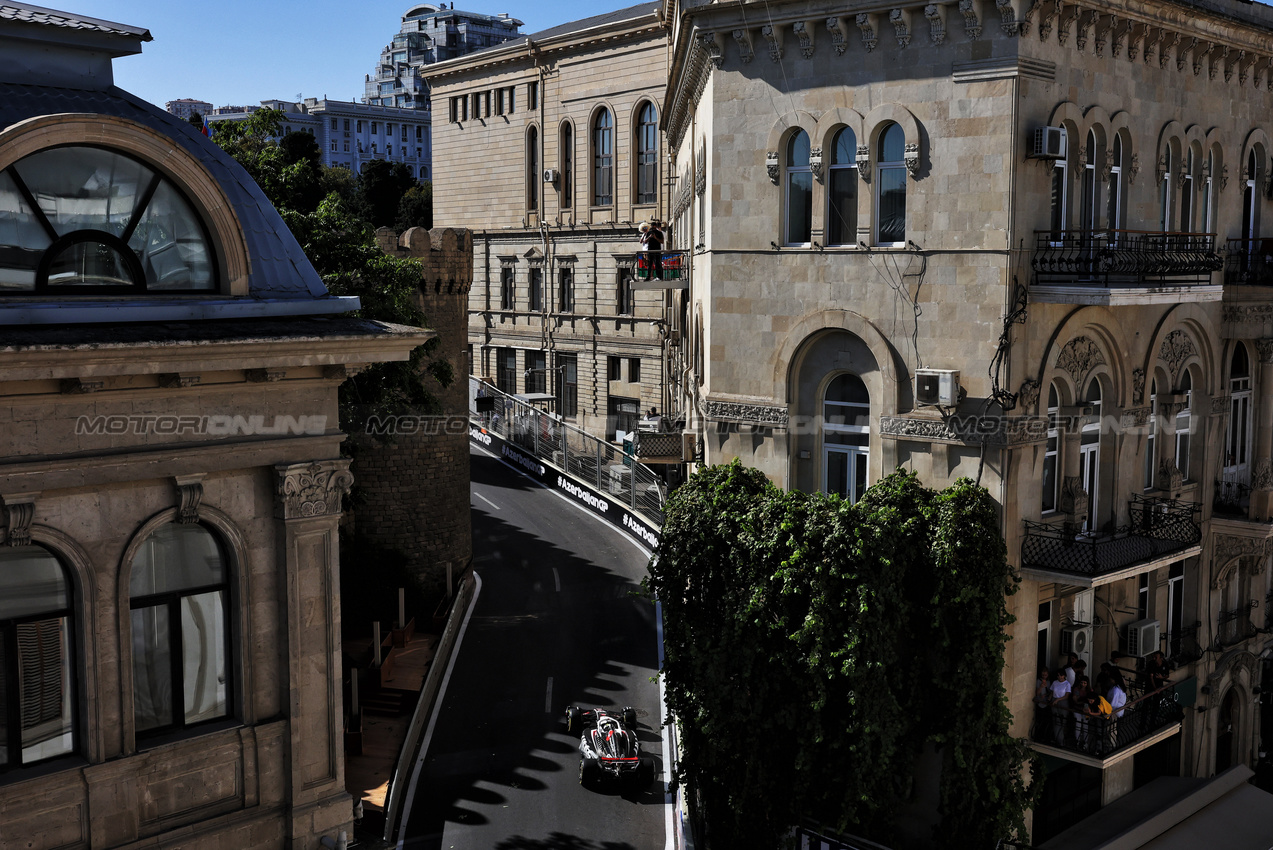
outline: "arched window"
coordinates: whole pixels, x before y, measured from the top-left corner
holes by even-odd
[[[1168,144],[1163,154],[1164,168],[1160,190],[1160,228],[1162,232],[1169,232],[1171,227],[1171,196],[1172,192],[1171,177],[1174,165],[1172,146]]]
[[[532,126],[528,131],[526,137],[526,203],[528,211],[537,211],[539,206],[539,187],[540,181],[538,132],[537,128]]]
[[[1175,422],[1176,430],[1175,464],[1185,481],[1190,478],[1189,466],[1190,462],[1192,411],[1192,376],[1186,369],[1181,377],[1178,393],[1183,395],[1185,399],[1183,406],[1177,414]]]
[[[1179,220],[1179,229],[1183,232],[1193,232],[1194,226],[1194,174],[1195,162],[1194,151],[1191,146],[1185,154],[1185,169],[1182,175],[1181,200]]]
[[[876,243],[882,245],[904,246],[906,239],[906,199],[905,136],[900,124],[891,123],[880,133],[877,145],[875,212],[876,220]]]
[[[1053,241],[1059,243],[1064,239],[1064,231],[1068,229],[1068,166],[1066,157],[1061,157],[1054,160],[1051,173],[1050,212],[1050,228]],[[1067,134],[1066,130],[1062,129],[1062,134]],[[1068,140],[1066,148],[1068,151]]]
[[[1204,177],[1202,183],[1202,189],[1201,212],[1202,216],[1201,225],[1202,232],[1211,233],[1213,228],[1213,211],[1213,176],[1215,169],[1215,156],[1213,150],[1208,150],[1206,158]]]
[[[1049,389],[1047,413],[1048,421],[1048,428],[1042,479],[1042,513],[1048,513],[1056,510],[1059,485],[1059,433],[1058,429],[1059,411],[1059,396],[1054,383]]]
[[[1120,135],[1114,134],[1112,144],[1112,155],[1107,191],[1107,227],[1112,230],[1118,229],[1122,220],[1122,165],[1123,157],[1122,140]]]
[[[836,134],[832,146],[828,175],[828,205],[826,229],[826,241],[828,245],[851,245],[857,243],[857,225],[856,220],[857,204],[856,138],[852,128],[845,127]]]
[[[868,475],[870,402],[868,390],[860,377],[850,374],[843,374],[832,380],[825,393],[823,403],[823,475],[822,488],[824,492],[839,495],[852,502],[859,500],[867,487]]]
[[[1249,483],[1251,402],[1252,393],[1250,361],[1245,344],[1239,343],[1235,347],[1230,365],[1230,413],[1226,439],[1223,487],[1236,491]],[[1235,492],[1221,495],[1239,495]]]
[[[1086,533],[1097,529],[1097,517],[1100,480],[1101,388],[1098,378],[1092,378],[1083,400],[1084,405],[1092,408],[1092,415],[1081,428],[1080,437],[1080,471],[1082,488],[1088,495],[1088,508],[1086,521],[1083,528]]]
[[[613,206],[613,122],[610,112],[606,109],[601,109],[593,122],[592,136],[593,158],[593,207]]]
[[[1081,229],[1086,233],[1091,234],[1099,229],[1099,219],[1098,186],[1096,164],[1098,153],[1097,137],[1094,131],[1089,130],[1086,143],[1086,161],[1084,165],[1082,192]]]
[[[71,585],[61,562],[41,546],[0,547],[0,773],[74,752],[75,730],[76,678],[73,674],[72,637],[75,633]]]
[[[1155,474],[1157,466],[1157,437],[1159,409],[1157,395],[1157,384],[1156,379],[1151,379],[1149,391],[1149,403],[1150,413],[1148,424],[1143,481],[1143,489],[1148,490],[1153,488]]]
[[[810,143],[808,135],[800,129],[789,139],[786,149],[785,174],[785,190],[784,245],[806,245],[810,243],[811,235],[812,191],[812,172],[810,168]]]
[[[146,291],[208,291],[217,286],[213,255],[206,229],[178,187],[142,162],[116,151],[87,146],[64,146],[40,151],[23,158],[0,173],[0,294],[35,293],[90,296]]]
[[[573,134],[572,125],[567,122],[563,122],[560,129],[560,151],[559,155],[561,164],[561,198],[560,203],[563,209],[573,208]]]
[[[131,564],[130,591],[133,689],[135,729],[138,735],[186,728],[227,716],[231,711],[232,690],[229,564],[217,539],[200,524],[171,524],[159,527],[138,549]]]
[[[647,103],[641,108],[638,118],[636,130],[637,180],[637,204],[657,204],[657,172],[658,142],[657,111],[652,103]]]
[[[1242,226],[1241,236],[1249,246],[1253,243],[1257,236],[1256,230],[1258,197],[1256,190],[1258,165],[1255,151],[1253,148],[1249,153],[1246,168],[1243,193]]]

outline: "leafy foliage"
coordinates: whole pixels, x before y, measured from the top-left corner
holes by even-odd
[[[734,463],[700,471],[668,499],[662,542],[651,564],[648,586],[662,601],[665,625],[665,677],[669,709],[681,727],[683,750],[677,778],[689,786],[714,846],[775,847],[805,817],[886,843],[896,838],[922,748],[937,745],[943,759],[940,836],[958,836],[959,847],[993,847],[996,840],[1023,830],[1023,816],[1041,785],[1026,785],[1019,768],[1031,757],[1025,744],[1008,736],[1009,721],[1001,679],[1008,615],[1004,596],[1015,589],[992,501],[984,490],[963,479],[941,493],[924,489],[913,474],[893,473],[871,488],[857,505],[832,497],[780,491],[759,472]]]

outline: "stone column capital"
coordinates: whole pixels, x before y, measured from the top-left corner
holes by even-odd
[[[276,517],[286,520],[341,514],[341,497],[349,492],[354,478],[349,470],[350,460],[341,458],[300,464],[275,466],[278,477],[276,492],[275,513]]]
[[[1263,338],[1255,341],[1257,351],[1260,362],[1265,363],[1273,363],[1273,338]]]

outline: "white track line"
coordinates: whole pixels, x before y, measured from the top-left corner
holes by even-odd
[[[489,499],[474,490],[473,495],[485,502],[493,508],[499,510],[499,506]]]

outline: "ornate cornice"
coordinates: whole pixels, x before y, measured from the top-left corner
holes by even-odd
[[[825,24],[828,31],[831,34],[832,44],[837,54],[842,56],[847,48],[847,33],[843,26],[841,18],[833,16],[827,18]]]
[[[705,404],[705,417],[710,421],[730,422],[780,428],[785,428],[789,421],[789,414],[786,406],[769,405],[761,403],[752,403],[730,402],[708,399]]]
[[[39,492],[5,494],[1,497],[6,523],[2,538],[5,544],[12,547],[29,545],[31,541],[30,529],[34,516],[35,503],[40,494]]]
[[[1032,416],[1012,417],[954,417],[939,419],[904,416],[881,416],[880,421],[880,434],[882,438],[964,445],[1021,446],[1046,442],[1048,422],[1045,417]]]
[[[334,459],[303,464],[281,465],[275,467],[278,478],[276,491],[275,516],[287,520],[340,514],[341,509],[341,498],[349,492],[354,478],[349,470],[350,461],[346,459]]]
[[[1136,407],[1124,409],[1121,416],[1120,425],[1124,428],[1141,428],[1147,425],[1152,412],[1150,407]]]
[[[761,33],[768,44],[768,52],[770,59],[774,62],[779,62],[783,56],[782,33],[781,28],[778,26],[767,24],[761,27]]]
[[[873,27],[871,20],[871,16],[867,13],[858,13],[855,19],[857,25],[862,34],[862,42],[868,53],[873,51],[877,43],[877,35]]]
[[[889,20],[894,29],[896,38],[899,48],[903,48],[909,45],[911,38],[908,16],[904,10],[896,7],[889,12]]]
[[[924,15],[930,25],[930,40],[935,46],[943,43],[946,34],[945,27],[945,7],[937,4],[928,4],[924,10]]]
[[[752,44],[750,32],[744,28],[737,28],[732,31],[732,35],[739,48],[739,60],[745,64],[750,62],[754,56],[754,52]]]
[[[982,31],[982,27],[977,14],[974,0],[959,0],[959,10],[964,19],[965,29],[965,33],[969,39],[975,40],[980,39]]]
[[[793,24],[793,32],[798,41],[801,54],[803,58],[808,59],[812,58],[814,52],[813,31],[813,27],[809,26],[808,22],[802,21],[798,21]]]

